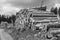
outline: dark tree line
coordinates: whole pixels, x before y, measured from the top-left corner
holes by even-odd
[[[52,12],[57,15],[57,8],[58,7],[54,8],[52,6],[51,11]]]
[[[60,17],[60,8],[56,8],[58,7],[54,8],[52,6],[51,11],[52,12],[57,15],[58,13]]]
[[[60,7],[59,9],[59,17],[60,15]]]
[[[14,25],[16,18],[16,16],[15,15],[9,16],[9,17],[4,15],[0,15],[0,24],[2,22],[13,23]]]

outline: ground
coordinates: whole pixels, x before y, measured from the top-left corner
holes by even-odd
[[[9,34],[7,31],[4,30],[4,31],[3,31],[0,29],[1,31],[0,31],[0,35],[2,36],[2,38],[4,38],[7,37],[8,38],[9,37],[10,39],[9,40],[13,40],[14,39],[14,40],[39,40],[40,39],[40,35],[37,36],[34,36],[34,34],[37,34],[39,31],[33,31],[33,30],[29,29],[23,32],[19,32],[18,34],[17,31],[14,32]],[[1,35],[2,34],[2,32],[4,32],[3,35]],[[4,35],[5,37],[3,37]],[[10,31],[8,30],[8,31]],[[6,36],[7,35],[7,36]]]

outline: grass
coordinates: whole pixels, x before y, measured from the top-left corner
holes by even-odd
[[[39,40],[40,39],[40,35],[34,36],[34,35],[39,33],[40,32],[35,30],[33,31],[32,29],[28,29],[24,31],[20,32],[22,31],[18,31],[18,29],[15,29],[18,27],[15,27],[11,24],[4,25],[6,24],[2,23],[0,27],[1,28],[5,30],[5,32],[7,32],[10,36],[11,34],[11,36],[14,40]],[[31,36],[28,36],[29,35]],[[21,39],[21,38],[22,38],[23,39]]]

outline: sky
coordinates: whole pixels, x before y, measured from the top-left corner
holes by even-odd
[[[41,5],[41,2],[42,0],[0,0],[0,14],[4,14],[8,15],[9,13],[9,15],[14,14],[18,11],[23,8],[27,8],[36,7]],[[55,5],[55,4],[60,3],[60,0],[43,0],[44,1],[44,5],[48,6],[47,7],[47,9],[49,9]]]

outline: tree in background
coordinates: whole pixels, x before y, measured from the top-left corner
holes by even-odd
[[[13,25],[14,27],[15,23],[16,17],[17,16],[13,15],[11,17]]]
[[[1,14],[0,16],[0,25],[1,23]]]
[[[60,16],[60,7],[59,9],[59,18]]]
[[[57,8],[58,7],[54,8],[52,6],[51,11],[52,12],[57,15]]]

